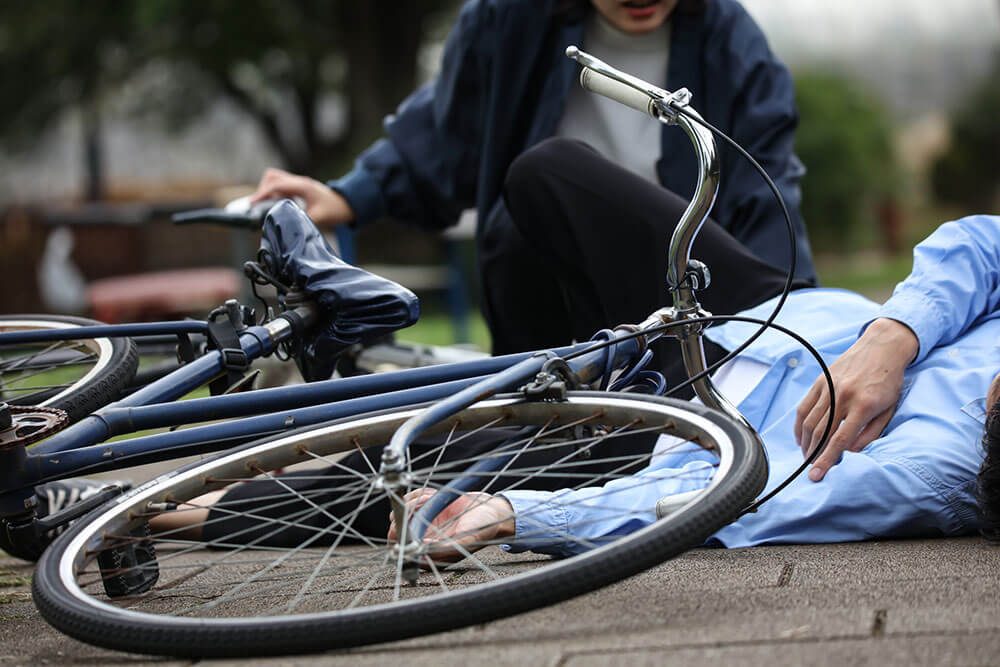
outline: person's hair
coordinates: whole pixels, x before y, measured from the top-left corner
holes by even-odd
[[[593,6],[590,0],[557,0],[554,4],[552,10],[552,15],[571,22],[580,21]],[[679,0],[673,12],[686,14],[699,13],[703,11],[710,0]]]
[[[981,532],[984,538],[993,543],[1000,543],[1000,399],[991,408],[987,416],[982,444],[984,459],[978,473],[975,493],[982,525]]]

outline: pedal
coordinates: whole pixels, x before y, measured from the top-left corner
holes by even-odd
[[[154,544],[150,538],[151,534],[148,522],[144,522],[130,532],[130,536],[137,539],[128,541],[101,552],[98,557],[98,563],[101,573],[105,591],[111,599],[138,595],[148,591],[157,583],[159,573]]]
[[[26,516],[20,519],[8,520],[0,520],[0,548],[13,556],[27,560],[35,561],[63,528],[73,521],[113,498],[123,493],[122,486],[110,485],[83,501],[77,502],[55,513],[39,519],[33,515],[38,503],[37,498],[33,495],[25,502]]]
[[[87,513],[128,490],[129,485],[125,488],[114,483],[105,487],[98,492],[84,500],[74,503],[63,509],[35,521],[35,530],[40,535],[46,534],[52,531],[62,532],[58,530]],[[37,504],[32,498],[31,506],[25,504],[30,507]]]

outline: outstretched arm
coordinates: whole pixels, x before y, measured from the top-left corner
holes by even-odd
[[[600,546],[616,536],[632,532],[656,520],[654,505],[664,496],[698,490],[706,486],[714,475],[716,456],[699,447],[678,449],[674,454],[657,456],[651,465],[634,474],[614,479],[601,485],[547,492],[522,489],[507,489],[496,494],[470,493],[462,495],[437,516],[426,532],[425,541],[429,546],[428,554],[433,560],[442,562],[459,560],[467,554],[491,544],[506,543],[513,553],[528,551],[562,557],[573,555]],[[415,511],[431,498],[436,491],[426,489],[409,493],[405,498]],[[388,539],[396,540],[396,529],[391,525]]]

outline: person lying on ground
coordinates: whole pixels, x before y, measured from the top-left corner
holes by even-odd
[[[913,270],[882,307],[843,290],[809,289],[792,293],[778,322],[806,336],[829,361],[839,395],[832,442],[807,476],[798,479],[759,509],[717,532],[711,542],[729,547],[779,543],[839,542],[878,538],[968,534],[978,532],[996,539],[1000,522],[1000,485],[997,481],[997,460],[1000,455],[1000,363],[996,358],[996,342],[1000,333],[1000,217],[980,215],[944,224],[915,249]],[[793,341],[769,332],[734,361],[754,365],[758,379],[738,407],[763,437],[770,463],[769,489],[788,475],[819,442],[830,401],[815,361]],[[579,549],[580,541],[567,541],[560,534],[564,529],[594,539],[623,529],[614,517],[604,521],[598,508],[587,518],[586,488],[545,493],[516,490],[474,499],[489,535],[477,534],[476,539],[508,540],[512,550],[567,555]],[[696,489],[708,480],[708,471],[701,481],[689,474],[666,483],[623,491],[618,501],[637,507],[653,508],[659,496]],[[708,333],[717,342],[730,349],[746,338],[754,325],[732,322]],[[527,512],[533,519],[529,530],[511,518]],[[746,314],[764,317],[773,304],[765,303]],[[418,494],[411,499],[416,505],[425,502],[430,494]],[[583,516],[564,518],[567,506]],[[532,537],[519,540],[521,529]],[[637,474],[656,474],[655,467]],[[651,510],[645,522],[656,520]],[[466,515],[465,526],[476,521]]]
[[[998,499],[995,466],[1000,439],[1000,379],[995,352],[1000,330],[1000,217],[980,215],[944,224],[915,249],[913,271],[882,307],[852,292],[835,289],[802,289],[791,294],[778,322],[806,337],[832,365],[835,383],[844,393],[831,450],[818,461],[810,476],[801,476],[761,508],[716,532],[709,543],[734,548],[762,544],[839,542],[881,538],[996,533]],[[578,480],[554,475],[534,480],[531,491],[502,481],[497,492],[468,494],[453,502],[438,519],[431,552],[436,559],[452,560],[460,556],[452,542],[483,544],[505,542],[511,550],[566,556],[602,542],[603,537],[634,531],[656,520],[654,509],[661,497],[698,490],[712,477],[712,465],[700,447],[671,451],[661,436],[649,467],[603,485],[615,494],[614,506],[633,508],[628,514],[606,512],[594,499],[602,488],[571,488]],[[800,465],[822,425],[823,395],[812,386],[819,366],[797,342],[771,330],[716,374],[719,386],[760,433],[770,464],[769,490]],[[290,486],[336,517],[350,516],[357,533],[382,538],[393,534],[387,501],[372,502],[363,508],[323,496],[322,476],[310,471],[305,477],[238,485],[203,501],[203,509],[176,513],[171,519],[193,527],[188,537],[233,543],[233,535],[256,545],[296,544],[330,520],[319,514],[286,530],[273,529],[280,517],[269,518],[270,486]],[[708,330],[721,349],[735,349],[757,326],[734,322]],[[336,465],[343,470],[367,471],[378,465],[378,451],[352,454]],[[228,518],[232,506],[249,511],[263,526],[255,530],[246,517]],[[775,304],[769,301],[743,314],[764,319]],[[428,501],[434,491],[414,491],[407,500],[416,506]],[[474,445],[461,444],[456,457],[469,457]],[[986,463],[979,441],[986,443]]]

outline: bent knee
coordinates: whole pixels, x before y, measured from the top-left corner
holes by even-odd
[[[569,169],[579,168],[581,160],[596,155],[596,151],[583,141],[561,137],[553,137],[536,144],[519,155],[509,167],[505,181],[505,189],[508,195],[516,197],[526,192],[530,192],[544,182],[553,174],[565,173]]]

